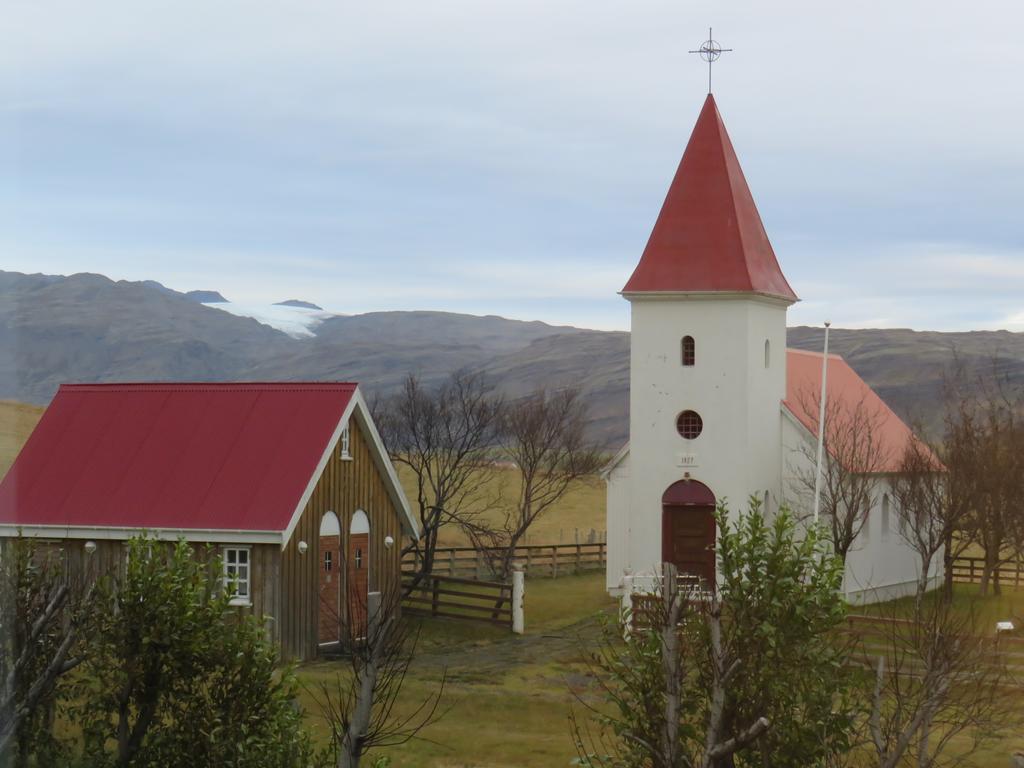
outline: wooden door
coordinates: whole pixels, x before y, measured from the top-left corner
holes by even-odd
[[[341,619],[340,614],[341,609],[339,583],[341,578],[340,535],[322,535],[319,539],[320,562],[319,601],[319,617],[318,640],[319,644],[335,643],[340,640]]]
[[[347,572],[348,616],[352,638],[361,638],[366,636],[367,630],[368,579],[369,563],[369,533],[362,533],[349,535],[349,549],[347,561]]]
[[[691,506],[663,505],[663,516],[662,559],[675,565],[680,573],[699,577],[707,587],[713,589],[715,584],[715,563],[716,525],[714,517],[714,506]]]

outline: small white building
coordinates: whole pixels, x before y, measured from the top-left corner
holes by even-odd
[[[612,594],[621,592],[624,574],[654,575],[662,562],[672,562],[681,570],[709,582],[715,580],[715,501],[725,501],[734,515],[743,513],[751,495],[764,500],[770,513],[784,503],[799,514],[810,513],[812,498],[803,488],[816,439],[817,414],[807,414],[807,395],[818,397],[822,355],[786,349],[786,312],[798,299],[781,271],[714,100],[709,93],[640,261],[621,293],[631,304],[630,440],[606,468],[608,552],[607,587]],[[913,433],[840,357],[830,355],[827,395],[831,403],[856,402],[872,409],[886,444],[886,460],[873,470],[873,505],[847,558],[846,591],[851,602],[867,601],[914,591],[918,558],[901,537],[888,481]]]

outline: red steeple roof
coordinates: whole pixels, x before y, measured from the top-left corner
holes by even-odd
[[[703,107],[641,259],[623,290],[624,294],[658,292],[746,292],[770,295],[792,301],[798,300],[779,266],[713,97],[710,93]]]

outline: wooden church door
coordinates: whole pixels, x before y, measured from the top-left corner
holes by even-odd
[[[347,563],[347,587],[349,630],[353,638],[362,638],[367,636],[367,617],[369,586],[369,522],[364,512],[356,511],[350,529]]]
[[[714,589],[716,581],[716,550],[717,525],[714,518],[715,506],[713,493],[704,484],[691,480],[684,480],[671,485],[662,496],[662,561],[675,564],[680,574],[698,577],[706,587]]]

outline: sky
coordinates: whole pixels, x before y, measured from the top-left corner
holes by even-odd
[[[711,26],[726,52],[714,68],[714,93],[781,266],[802,301],[790,309],[790,323],[948,330],[1024,328],[1024,49],[1018,42],[1024,7],[1012,2],[879,2],[515,0],[405,2],[117,1],[4,0],[0,50],[0,269],[48,273],[99,272],[115,279],[155,279],[177,290],[216,289],[233,301],[256,303],[298,298],[344,313],[399,309],[449,310],[605,329],[628,329],[628,303],[617,295],[639,258],[707,91],[707,68],[693,54]]]

